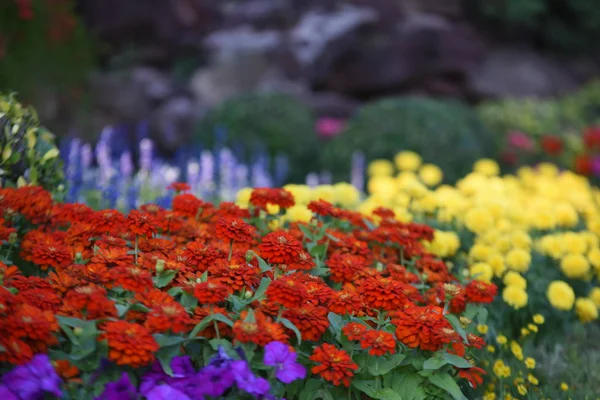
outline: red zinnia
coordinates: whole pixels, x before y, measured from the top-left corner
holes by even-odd
[[[563,143],[562,139],[556,136],[552,135],[544,135],[541,140],[541,147],[548,155],[553,156],[559,155],[563,149]]]
[[[465,294],[468,302],[477,303],[492,303],[497,293],[497,286],[491,283],[482,282],[477,280],[473,280],[465,288]]]
[[[270,283],[269,287],[267,288],[266,295],[270,303],[278,304],[286,308],[293,308],[302,306],[308,298],[308,293],[304,284],[291,277],[282,277]]]
[[[226,241],[230,241],[246,243],[251,243],[256,233],[256,230],[253,226],[238,218],[222,218],[217,221],[215,236]]]
[[[354,375],[354,371],[358,369],[358,365],[354,363],[346,351],[339,349],[325,342],[322,346],[316,347],[309,359],[317,364],[311,370],[313,374],[318,374],[325,380],[332,383],[335,387],[341,384],[349,388],[351,379]]]
[[[459,369],[458,376],[465,379],[469,381],[473,388],[475,388],[483,383],[483,379],[482,375],[486,374],[485,370],[478,367],[470,367],[472,368]]]
[[[188,193],[183,194],[179,194],[173,198],[172,208],[175,213],[183,216],[192,218],[196,218],[200,212],[202,207],[204,206],[204,202],[192,194]]]
[[[173,190],[176,192],[185,192],[191,190],[191,186],[188,184],[184,182],[174,182],[168,186],[166,190]]]
[[[194,295],[199,301],[200,305],[211,304],[218,304],[224,302],[229,295],[229,288],[221,283],[214,281],[208,281],[206,282],[197,283],[194,287]]]
[[[105,332],[99,336],[99,340],[106,340],[109,348],[109,359],[119,365],[127,365],[133,367],[141,367],[149,364],[155,359],[155,353],[159,350],[159,346],[148,330],[141,325],[124,321],[108,321],[102,328]]]
[[[413,291],[414,287],[409,285],[398,282],[390,278],[374,277],[367,277],[358,288],[358,292],[362,294],[364,301],[370,308],[381,309],[388,311],[393,311],[398,309],[408,302],[407,294]]]
[[[250,198],[250,204],[262,209],[266,208],[267,204],[277,205],[284,209],[291,207],[295,204],[295,202],[292,194],[285,189],[277,188],[257,188],[252,191]]]
[[[151,310],[148,314],[144,326],[153,333],[160,333],[170,331],[175,334],[185,332],[190,328],[192,321],[184,307],[180,304],[176,302],[170,302],[170,303],[158,305]]]
[[[301,307],[293,309],[285,310],[283,316],[295,325],[301,333],[302,340],[313,341],[319,341],[324,333],[326,332],[329,326],[328,311],[326,308],[309,304],[306,304]]]
[[[352,293],[343,289],[342,291],[335,291],[331,293],[331,295],[327,301],[327,305],[330,311],[337,314],[344,315],[348,314],[351,315],[358,314],[363,308],[363,301],[361,296],[357,293]]]
[[[137,210],[131,210],[127,218],[126,223],[128,230],[132,233],[136,235],[141,236],[151,237],[157,230],[157,222],[156,218],[152,215],[145,212],[141,212]]]
[[[444,343],[439,337],[443,328],[449,328],[451,331],[451,326],[444,316],[441,308],[434,306],[428,306],[424,307],[416,306],[411,306],[397,313],[397,317],[391,321],[396,327],[396,337],[406,345],[412,348],[418,348],[428,351],[438,351]]]
[[[302,244],[296,239],[288,233],[283,231],[278,231],[267,234],[263,237],[259,247],[260,255],[271,263],[278,264],[292,264],[298,261],[300,253],[303,251]]]
[[[376,356],[381,356],[387,353],[390,354],[394,354],[396,351],[396,341],[391,333],[382,331],[374,330],[368,330],[360,340],[360,344],[361,348],[365,349],[369,348],[369,355]]]
[[[576,156],[575,161],[574,168],[575,172],[581,175],[588,176],[592,174],[593,170],[593,160],[587,154],[584,154]]]
[[[112,269],[115,285],[120,286],[124,289],[136,292],[142,292],[153,287],[153,282],[151,272],[133,265],[123,266]]]
[[[342,328],[342,332],[347,336],[349,340],[361,340],[364,336],[365,333],[368,329],[368,327],[362,324],[353,322],[347,324]]]

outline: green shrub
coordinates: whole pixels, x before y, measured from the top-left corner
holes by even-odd
[[[467,0],[466,5],[466,11],[471,14],[472,19],[481,23],[487,28],[496,32],[505,32],[510,35],[516,35],[528,37],[536,44],[547,49],[555,49],[567,52],[584,52],[596,49],[598,40],[600,40],[600,11],[597,0],[565,0],[561,1],[549,0],[487,0]]]
[[[315,162],[318,149],[318,140],[314,129],[315,119],[309,108],[300,101],[291,96],[280,94],[247,94],[225,102],[211,111],[200,123],[197,138],[204,146],[212,146],[215,142],[215,131],[219,129],[225,129],[225,145],[240,151],[245,159],[250,159],[259,152],[266,151],[272,156],[279,154],[284,154],[288,156],[290,164],[290,173],[289,180],[296,182],[302,182],[308,172],[319,170]]]
[[[364,107],[349,123],[346,131],[328,144],[323,155],[323,163],[333,172],[336,179],[348,180],[352,155],[355,150],[363,151],[368,160],[393,157],[400,150],[411,150],[420,154],[426,162],[435,163],[443,169],[447,181],[453,181],[470,171],[473,162],[479,158],[493,156],[495,147],[494,138],[484,127],[477,115],[472,109],[456,101],[422,98],[401,97],[381,100]]]
[[[64,191],[64,180],[62,164],[59,157],[59,153],[54,141],[54,135],[40,125],[35,111],[20,104],[13,95],[4,95],[0,92],[0,178],[3,186],[15,186],[27,183],[35,185],[39,185],[56,194]]]

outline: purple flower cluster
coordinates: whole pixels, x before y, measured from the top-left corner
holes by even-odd
[[[276,399],[269,393],[271,386],[267,380],[254,374],[246,360],[234,360],[221,347],[218,353],[207,366],[198,371],[193,368],[190,358],[186,356],[176,357],[171,362],[172,375],[167,375],[159,363],[155,363],[151,369],[143,375],[138,392],[129,379],[128,374],[123,374],[120,380],[107,385],[104,392],[97,400],[135,400],[139,393],[149,400],[166,400],[170,399],[193,400],[203,400],[205,396],[216,397],[222,396],[234,387],[259,399]],[[275,375],[282,383],[289,383],[295,380],[304,378],[306,374],[306,369],[296,362],[296,356],[284,343],[274,342],[265,347],[264,365],[275,367]]]
[[[52,365],[50,360],[46,354],[37,354],[29,363],[17,367],[3,376],[0,382],[0,398],[3,400],[36,400],[45,398],[48,393],[58,397],[62,396],[61,385],[61,380]]]

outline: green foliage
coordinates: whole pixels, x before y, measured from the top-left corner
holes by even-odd
[[[494,147],[493,138],[484,127],[476,113],[466,106],[456,101],[420,98],[400,97],[381,100],[366,106],[349,122],[346,132],[331,141],[325,150],[323,162],[334,174],[334,178],[347,180],[351,164],[352,153],[357,150],[364,152],[368,160],[393,157],[400,150],[412,150],[421,155],[425,161],[437,164],[444,172],[446,180],[453,181],[469,172],[475,160],[485,156],[492,156]]]
[[[471,14],[473,18],[490,28],[510,33],[518,32],[526,35],[538,44],[549,49],[556,49],[571,52],[583,52],[587,50],[594,49],[600,36],[600,9],[596,0],[567,0],[563,1],[545,0],[494,0],[490,1],[470,0],[467,3],[467,9]]]
[[[212,146],[215,142],[215,130],[220,129],[225,129],[226,133],[225,145],[240,151],[244,157],[249,159],[258,152],[267,151],[272,157],[282,153],[289,157],[291,177],[289,177],[292,182],[302,182],[308,172],[314,171],[315,165],[315,155],[318,143],[316,134],[314,130],[314,117],[308,107],[298,100],[290,96],[282,94],[248,94],[227,101],[210,112],[200,124],[198,131],[198,139],[204,145]]]
[[[75,2],[71,0],[60,1],[32,0],[29,15],[23,16],[23,8],[27,5],[18,5],[16,1],[9,0],[0,2],[0,88],[18,91],[22,96],[30,98],[46,88],[64,90],[82,81],[91,67],[93,59],[92,42],[81,23],[76,18],[72,9]]]
[[[511,131],[521,131],[534,136],[545,134],[561,134],[576,133],[589,126],[600,123],[600,81],[596,81],[587,85],[574,94],[555,100],[544,100],[532,98],[524,99],[511,99],[487,102],[481,105],[478,111],[482,119],[488,128],[497,134],[504,135]]]
[[[0,177],[2,181],[2,186],[14,186],[27,183],[41,186],[54,193],[63,188],[64,180],[62,165],[59,156],[59,152],[54,142],[54,135],[39,125],[37,115],[33,109],[25,107],[18,102],[12,94],[7,96],[0,93]]]

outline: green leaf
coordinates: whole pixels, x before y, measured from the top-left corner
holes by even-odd
[[[301,336],[301,332],[298,329],[292,322],[285,318],[282,318],[281,321],[282,324],[289,329],[293,331],[296,335],[298,342],[298,344],[301,344],[302,340]]]
[[[298,226],[301,231],[302,231],[304,235],[310,242],[314,242],[314,235],[306,225],[299,224]]]
[[[431,383],[436,386],[444,390],[450,394],[455,400],[468,400],[464,395],[460,389],[457,383],[453,378],[453,377],[446,373],[437,373],[432,375],[428,378]]]
[[[312,400],[319,400],[317,399],[324,400],[335,400],[331,394],[325,389],[320,389],[312,396]]]
[[[390,388],[382,388],[384,389],[377,390],[374,395],[373,398],[379,400],[403,400],[403,397],[392,389]]]
[[[338,242],[341,240],[337,238],[329,233],[326,233],[326,236],[331,240],[334,242]]]
[[[451,314],[446,314],[445,316],[447,320],[451,323],[453,327],[459,334],[463,340],[464,342],[468,342],[466,333],[462,327],[459,320],[458,319],[455,315]]]
[[[440,368],[448,363],[448,361],[440,357],[436,354],[435,356],[430,358],[425,361],[423,365],[423,369],[428,370],[436,370]]]
[[[351,384],[354,387],[358,390],[370,397],[373,398],[376,392],[375,388],[374,387],[374,380],[353,380]]]
[[[320,245],[311,246],[311,249],[310,247],[309,251],[312,256],[323,256],[325,253],[327,249],[327,246],[324,244],[318,244]]]
[[[477,315],[477,320],[479,324],[485,324],[487,320],[488,316],[488,309],[482,306],[480,308],[479,306],[479,311]]]
[[[232,346],[230,342],[225,339],[213,339],[209,341],[209,343],[213,349],[214,350],[218,350],[219,347],[223,347],[227,350],[231,350]]]
[[[317,389],[323,385],[323,384],[322,380],[312,378],[314,379],[309,379],[303,386],[301,391],[299,394],[298,399],[301,400],[312,400],[312,398]]]
[[[406,357],[406,355],[402,354],[395,354],[388,358],[380,357],[369,357],[367,367],[369,373],[374,376],[379,376],[384,375],[388,373],[395,368],[399,366]]]
[[[71,343],[75,345],[79,345],[79,341],[77,337],[74,333],[72,329],[67,325],[62,324],[58,323],[61,328],[65,333]]]
[[[208,327],[213,320],[213,316],[209,315],[203,319],[193,328],[188,337],[191,338],[195,338],[198,334],[201,331]]]
[[[405,371],[407,370],[397,370],[393,372],[392,383],[392,389],[397,393],[405,400],[426,400],[426,395],[422,385],[425,379],[419,375],[413,370]]]
[[[443,356],[446,361],[450,364],[458,368],[471,368],[473,365],[468,361],[462,357],[453,354],[447,353],[446,352]]]
[[[265,278],[262,278],[259,285],[254,294],[252,298],[253,300],[254,301],[259,300],[263,296],[271,282],[269,278],[263,277]]]
[[[189,309],[193,309],[197,307],[198,305],[198,300],[191,294],[187,292],[183,292],[182,296],[181,297],[180,302],[185,308]]]
[[[181,287],[173,287],[167,291],[168,294],[174,297],[183,293],[183,288]]]
[[[343,321],[342,317],[337,314],[330,312],[328,315],[328,319],[330,323],[330,328],[337,337],[340,333],[342,328]]]
[[[213,314],[213,320],[219,321],[222,322],[231,327],[234,325],[233,321],[226,316],[222,314],[218,313],[219,314]]]
[[[164,270],[157,275],[154,280],[154,283],[157,288],[162,288],[167,286],[175,277],[178,271],[176,270]]]
[[[171,366],[170,367],[171,362],[175,356],[179,355],[180,351],[180,345],[173,345],[175,346],[165,347],[161,348],[156,354],[156,357],[160,363],[161,366],[166,374],[173,377],[173,372]]]
[[[154,334],[153,337],[160,347],[168,347],[176,345],[179,345],[187,341],[189,339],[178,336],[172,336],[160,334]]]
[[[269,264],[262,258],[257,254],[254,252],[252,252],[252,253],[257,260],[260,268],[261,272],[264,272],[271,271],[271,268]]]

